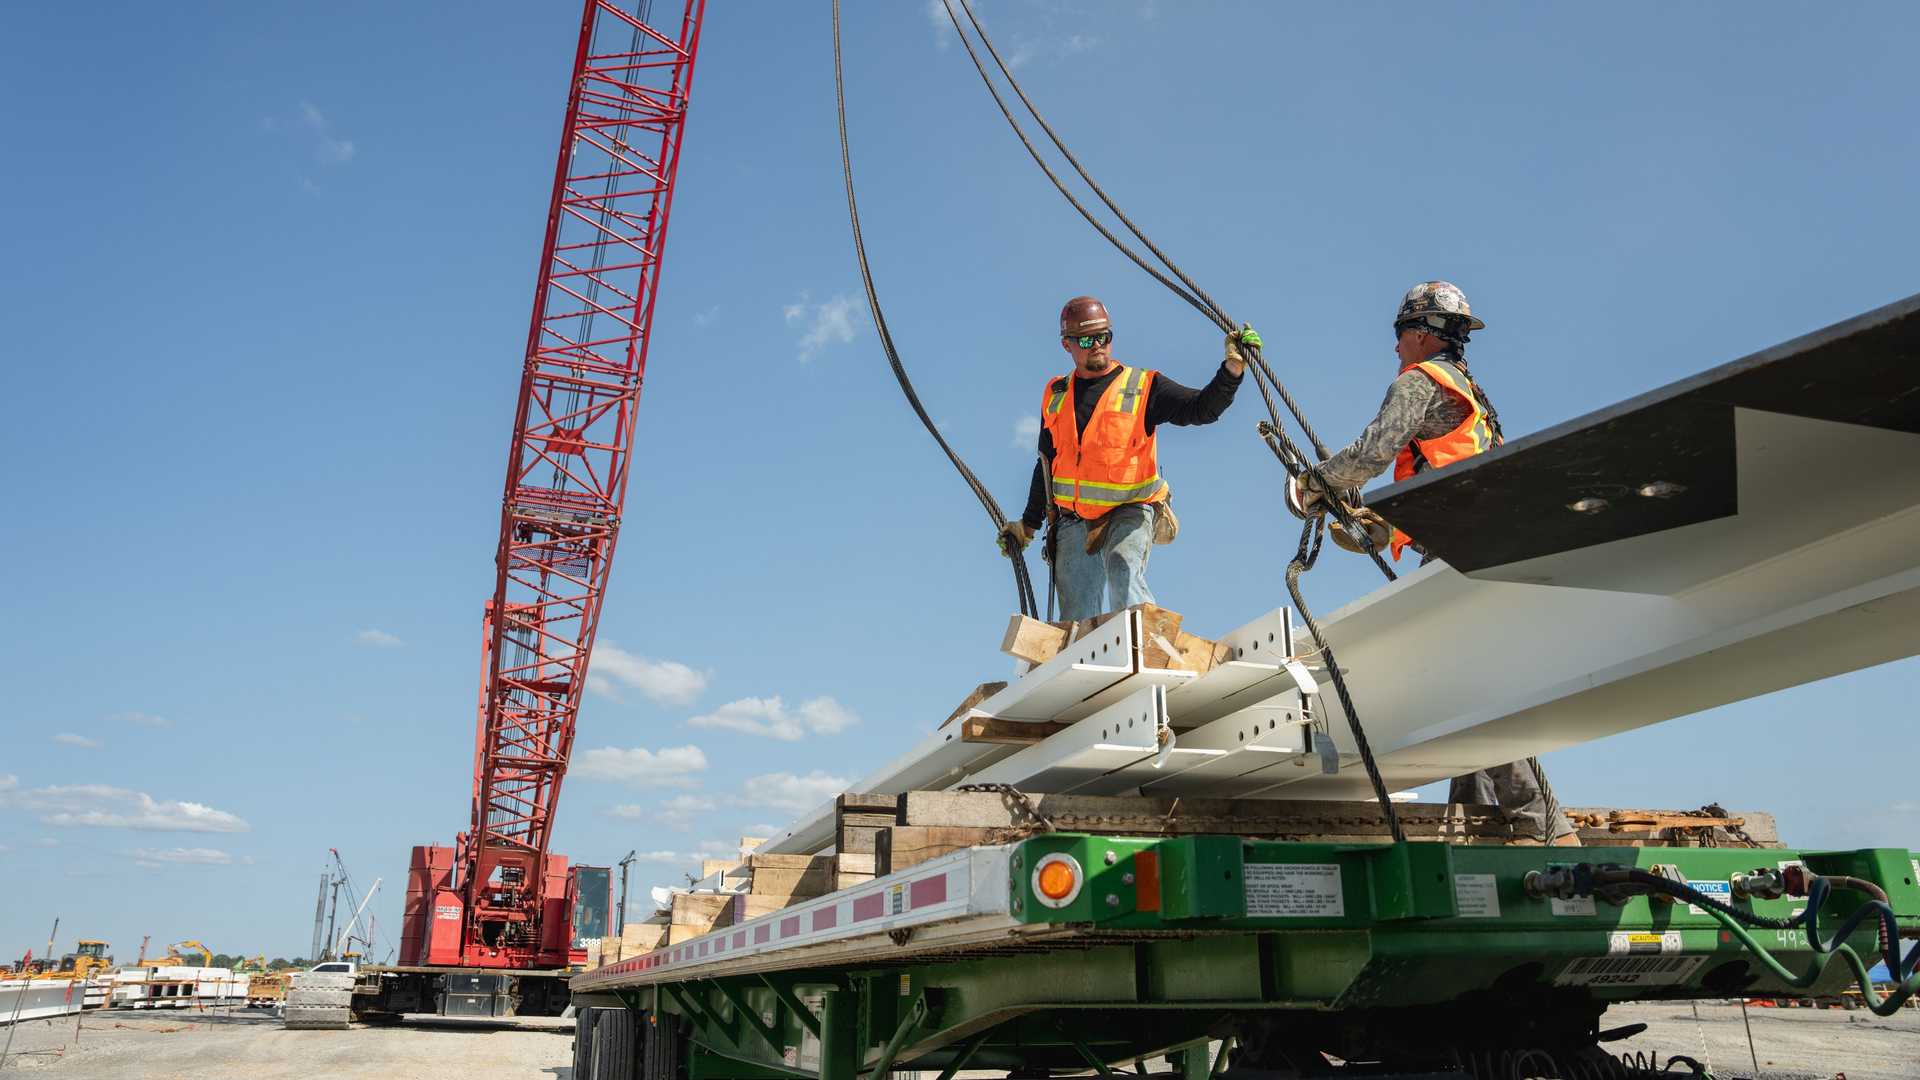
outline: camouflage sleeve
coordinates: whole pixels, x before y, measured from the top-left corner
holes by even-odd
[[[1435,383],[1417,370],[1409,369],[1392,382],[1376,416],[1353,442],[1320,465],[1320,472],[1333,488],[1358,488],[1388,468],[1400,450],[1412,440],[1434,402],[1439,390]]]

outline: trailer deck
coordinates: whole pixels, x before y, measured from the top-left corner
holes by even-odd
[[[1247,1046],[1288,1043],[1342,1049],[1356,1061],[1437,1053],[1415,1030],[1443,1025],[1453,1046],[1516,1044],[1515,1033],[1562,1055],[1590,1044],[1606,1005],[1622,1001],[1837,994],[1854,980],[1849,966],[1813,951],[1803,930],[1768,935],[1768,951],[1794,971],[1819,970],[1806,985],[1792,986],[1757,960],[1710,911],[1653,897],[1561,899],[1529,893],[1529,873],[1602,860],[1645,869],[1664,864],[1708,891],[1730,896],[1735,875],[1799,863],[1818,873],[1875,881],[1898,911],[1920,910],[1914,854],[1903,850],[1820,852],[1751,848],[1535,848],[1269,842],[1214,835],[1146,838],[1053,833],[965,851],[573,979],[575,1005],[611,1005],[684,1026],[697,1076],[799,1075],[838,1080],[888,1068],[1079,1068],[1154,1056],[1233,1033]],[[1079,880],[1062,902],[1041,895],[1039,869],[1068,858]],[[1805,901],[1752,897],[1733,901],[1756,915],[1789,918]],[[1876,954],[1874,927],[1864,924],[1847,941],[1862,956]],[[1857,905],[1836,905],[1818,928],[1824,933]],[[1920,918],[1905,916],[1902,931],[1920,933]]]

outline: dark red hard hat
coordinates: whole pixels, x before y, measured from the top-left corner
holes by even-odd
[[[1091,296],[1078,296],[1068,301],[1061,311],[1060,320],[1061,334],[1065,336],[1095,333],[1112,328],[1107,310],[1100,300]]]

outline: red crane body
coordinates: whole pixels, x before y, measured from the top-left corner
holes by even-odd
[[[653,19],[654,0],[586,1],[580,29],[508,458],[493,595],[485,609],[471,822],[454,847],[422,846],[413,851],[400,960],[401,964],[516,969],[558,968],[581,961],[574,905],[593,891],[604,919],[609,885],[604,869],[589,887],[549,848],[553,817],[574,740],[576,721],[619,528],[699,32],[705,0],[665,1],[679,19]]]

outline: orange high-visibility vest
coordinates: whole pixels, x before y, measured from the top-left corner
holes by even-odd
[[[1157,469],[1157,436],[1146,433],[1145,402],[1156,371],[1122,366],[1103,392],[1087,424],[1083,439],[1077,425],[1074,404],[1074,375],[1050,380],[1043,394],[1042,424],[1051,434],[1055,455],[1052,464],[1052,498],[1059,507],[1086,519],[1097,519],[1119,505],[1164,501],[1170,494]]]
[[[1416,439],[1400,450],[1396,457],[1394,472],[1395,482],[1403,481],[1421,471],[1420,463],[1423,459],[1429,468],[1439,468],[1486,451],[1498,443],[1470,381],[1462,382],[1451,366],[1427,360],[1413,366],[1435,381],[1442,389],[1463,401],[1469,408],[1469,414],[1459,425],[1437,438],[1426,440]],[[1409,536],[1396,528],[1392,534],[1391,551],[1393,559],[1398,561],[1404,548],[1412,542]]]

